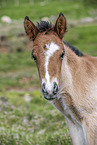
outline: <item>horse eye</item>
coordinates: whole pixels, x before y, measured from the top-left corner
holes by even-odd
[[[63,60],[64,55],[65,55],[65,50],[60,56]]]
[[[32,52],[32,57],[34,60],[35,62],[36,60],[36,58],[33,54],[33,50]]]
[[[44,49],[46,49],[46,45],[44,45]]]
[[[32,56],[34,60],[35,61],[36,61],[36,57],[34,56]]]

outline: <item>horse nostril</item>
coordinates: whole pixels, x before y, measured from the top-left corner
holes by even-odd
[[[43,94],[48,95],[48,93],[45,86],[45,83],[43,83],[42,86],[42,92]]]
[[[58,91],[58,86],[56,82],[54,83],[53,94],[56,95]]]
[[[45,87],[45,83],[43,83],[42,86],[42,92],[45,93],[46,91]]]

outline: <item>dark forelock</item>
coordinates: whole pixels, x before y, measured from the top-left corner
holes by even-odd
[[[40,32],[45,32],[46,31],[53,30],[53,27],[51,23],[44,21],[39,22],[41,23],[37,23],[38,28]]]

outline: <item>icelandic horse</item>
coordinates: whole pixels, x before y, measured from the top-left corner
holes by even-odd
[[[65,116],[67,124],[69,128],[72,139],[73,145],[97,145],[97,57],[94,57],[84,54],[77,49],[67,43],[62,41],[64,34],[67,30],[67,28],[66,19],[62,13],[60,13],[58,17],[54,26],[50,23],[45,21],[41,21],[37,26],[26,16],[24,22],[24,24],[25,30],[29,38],[29,39],[33,41],[32,56],[34,59],[36,63],[39,73],[40,78],[42,83],[42,92],[44,96],[44,98],[48,100],[50,102]]]

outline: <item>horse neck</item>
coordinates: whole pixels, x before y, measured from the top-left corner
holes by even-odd
[[[97,59],[93,57],[89,56],[80,57],[75,54],[72,50],[65,45],[64,48],[65,46],[65,51],[66,51],[62,64],[61,71],[60,84],[60,88],[64,88],[68,93],[69,91],[69,94],[73,94],[75,90],[75,92],[74,96],[76,93],[80,95],[85,94],[85,90],[87,94],[88,91],[89,93],[89,90],[90,86],[96,84],[97,87]]]
[[[64,46],[65,50],[65,54],[64,58],[62,62],[61,72],[60,83],[60,87],[63,88],[65,87],[66,90],[69,91],[71,90],[71,94],[73,90],[73,82],[74,76],[77,70],[79,64],[80,58],[69,48],[65,45]]]

